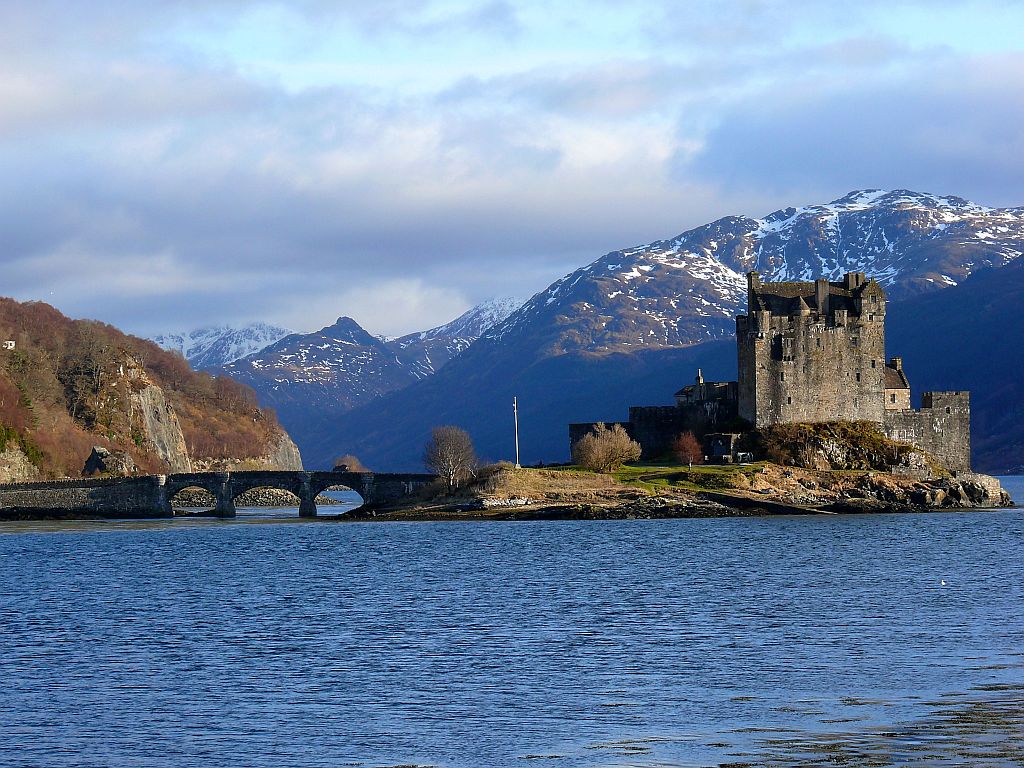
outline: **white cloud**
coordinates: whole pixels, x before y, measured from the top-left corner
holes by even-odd
[[[0,209],[6,291],[22,298],[53,298],[60,307],[143,331],[235,320],[266,319],[308,330],[348,313],[375,332],[398,334],[446,321],[477,299],[493,295],[528,295],[578,265],[616,248],[662,238],[729,213],[757,213],[866,186],[907,186],[1005,203],[1022,203],[1021,52],[982,57],[939,35],[879,21],[881,4],[822,3],[800,15],[784,0],[677,3],[655,0],[571,4],[411,0],[367,3],[136,0],[96,4],[43,1],[0,6]],[[274,57],[327,73],[314,88],[275,74]],[[905,2],[901,13],[927,7]]]

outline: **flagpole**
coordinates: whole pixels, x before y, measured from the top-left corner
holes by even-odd
[[[516,458],[515,465],[516,469],[521,468],[520,459],[519,439],[518,422],[518,412],[517,399],[514,395],[513,402],[513,407],[515,427],[515,450]]]

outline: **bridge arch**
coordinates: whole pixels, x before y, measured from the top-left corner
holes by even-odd
[[[168,492],[168,501],[172,511],[184,509],[195,510],[201,512],[213,512],[217,506],[217,496],[207,488],[197,484],[179,488],[172,493]]]

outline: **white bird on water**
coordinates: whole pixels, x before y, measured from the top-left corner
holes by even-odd
[[[946,586],[946,584],[945,580],[940,580],[941,587],[942,586]]]

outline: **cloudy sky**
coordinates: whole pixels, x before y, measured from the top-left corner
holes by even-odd
[[[963,196],[990,205],[1024,205],[1024,2],[811,0],[293,0],[287,3],[222,0],[9,0],[0,11],[0,294],[51,302],[73,317],[95,317],[141,334],[258,319],[310,331],[348,313],[373,332],[393,335],[438,324],[489,295],[528,296],[570,270],[616,248],[663,238],[726,214],[762,215],[776,208],[834,199],[857,187],[904,188]]]

